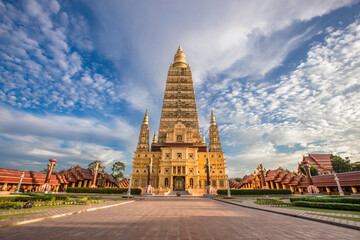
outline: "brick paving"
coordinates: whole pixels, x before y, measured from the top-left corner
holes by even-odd
[[[99,204],[79,205],[71,205],[68,207],[53,208],[45,209],[26,209],[0,212],[0,216],[3,215],[19,214],[24,213],[28,213],[43,212],[41,213],[32,215],[28,215],[14,218],[4,219],[0,219],[0,227],[1,227],[18,222],[36,219],[41,218],[48,217],[60,214],[65,214],[89,209],[94,208],[112,205],[119,203],[121,202],[119,202],[111,200],[107,200],[104,202]]]
[[[244,200],[240,202],[237,202],[233,200],[227,200],[218,198],[220,200],[226,202],[230,202],[237,205],[259,209],[267,211],[275,212],[292,216],[295,216],[306,219],[313,219],[313,220],[325,222],[330,224],[335,223],[341,225],[360,230],[360,222],[342,219],[331,217],[332,216],[347,217],[358,218],[360,221],[360,215],[345,214],[333,213],[319,212],[300,210],[290,209],[286,208],[274,207],[267,205],[259,205],[254,203],[254,200]]]
[[[189,197],[171,198],[163,198],[153,197],[127,204],[105,209],[68,216],[25,225],[9,227],[0,229],[1,239],[103,239],[189,239],[193,240],[200,239],[305,239],[356,239],[359,235],[360,231],[330,225],[267,212],[244,208],[209,199]]]

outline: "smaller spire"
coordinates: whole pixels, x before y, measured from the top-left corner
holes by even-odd
[[[147,124],[148,126],[148,111],[146,108],[145,118],[144,116],[143,124]]]
[[[211,110],[211,119],[210,124],[212,125],[216,125],[215,117],[214,116],[212,108]]]
[[[153,138],[153,143],[157,143],[157,139],[156,132],[155,130]]]
[[[203,130],[202,139],[202,143],[206,143],[205,138],[204,132]]]

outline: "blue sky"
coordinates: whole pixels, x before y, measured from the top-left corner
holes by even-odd
[[[350,157],[354,161],[360,161],[360,32],[360,1],[229,1],[225,3],[217,1],[198,2],[188,1],[177,2],[165,1],[86,1],[26,0],[22,1],[0,1],[0,167],[25,170],[40,170],[46,167],[48,158],[58,158],[58,170],[78,165],[85,167],[96,159],[102,160],[109,170],[113,162],[120,160],[126,163],[126,175],[131,173],[131,163],[144,113],[149,108],[150,133],[158,130],[167,71],[179,44],[181,44],[192,69],[201,130],[208,134],[210,108],[214,110],[227,160],[228,173],[232,178],[252,172],[260,162],[268,169],[282,167],[294,170],[304,154],[308,152],[326,153],[330,152]]]

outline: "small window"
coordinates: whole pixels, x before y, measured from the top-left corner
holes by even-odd
[[[145,173],[148,171],[144,170],[144,174]]]
[[[134,182],[134,185],[136,188],[139,184],[139,180],[137,178]]]
[[[167,183],[169,182],[167,177],[166,179],[165,177],[165,187],[168,187],[169,184]]]
[[[139,173],[139,170],[136,170],[136,173]]]
[[[191,153],[189,153],[189,158],[193,158],[193,154]]]
[[[201,180],[199,180],[199,186],[201,189],[202,184],[201,186]]]
[[[216,180],[213,180],[212,182],[212,186],[215,187],[216,187]]]
[[[224,187],[224,181],[222,180],[221,179],[219,183],[220,187]]]
[[[183,136],[179,135],[177,137],[177,142],[182,142],[182,137]]]
[[[146,180],[142,180],[142,187],[145,187],[146,185]]]
[[[193,188],[193,178],[190,178],[190,187]]]
[[[170,158],[170,153],[166,153],[165,157],[168,158]]]
[[[215,171],[212,171],[212,173],[215,173]]]
[[[214,158],[214,155],[211,155],[211,158]]]
[[[177,158],[180,159],[182,158],[182,153],[177,153]]]
[[[220,174],[222,174],[222,171],[220,169]]]
[[[147,154],[145,154],[145,157],[147,157]]]
[[[192,171],[194,170],[190,169],[190,173],[194,172]]]
[[[165,172],[168,173],[169,171],[169,169],[166,169]]]
[[[139,157],[140,157],[140,154],[136,155]]]
[[[219,155],[218,157],[221,158],[223,156]]]

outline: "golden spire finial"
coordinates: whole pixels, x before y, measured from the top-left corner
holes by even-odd
[[[211,110],[211,119],[210,124],[212,125],[216,125],[215,117],[214,116],[212,108]]]
[[[148,111],[146,108],[145,118],[144,116],[143,124],[148,124]]]
[[[179,45],[179,47],[176,54],[175,54],[174,58],[174,62],[173,66],[176,67],[187,67],[186,61],[186,57],[182,49],[181,45]]]
[[[202,139],[202,143],[206,143],[204,132],[203,130]]]

